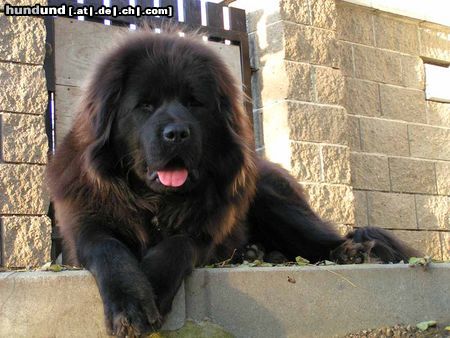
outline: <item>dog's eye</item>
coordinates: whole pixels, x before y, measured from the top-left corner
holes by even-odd
[[[154,106],[152,104],[148,103],[143,103],[142,105],[141,103],[141,108],[146,111],[149,112],[153,112],[154,110]]]

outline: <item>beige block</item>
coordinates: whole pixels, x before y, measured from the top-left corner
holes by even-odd
[[[338,67],[339,65],[338,44],[333,31],[316,28],[309,26],[301,26],[287,22],[284,26],[285,30],[284,34],[285,40],[285,56],[287,60],[290,60],[310,63],[334,67]]]
[[[45,55],[45,44],[46,34],[44,22],[43,18],[22,16],[24,17],[5,16],[4,14],[0,14],[0,39],[2,42],[0,45],[0,60],[37,64],[43,64]]]
[[[2,135],[1,148],[1,157],[4,162],[17,162],[38,163],[45,164],[47,161],[48,143],[45,127],[45,121],[43,116],[36,116],[32,115],[0,113],[0,135]]]
[[[420,229],[445,230],[450,230],[450,198],[445,196],[436,196],[416,195],[415,197],[416,201],[418,226]]]
[[[424,90],[425,86],[425,82],[424,67],[423,61],[420,57],[416,56],[412,56],[402,55],[401,58],[402,80],[403,86],[417,89]]]
[[[345,109],[318,105],[288,102],[288,122],[290,130],[289,138],[294,140],[301,141],[322,142],[334,144],[346,145],[348,141],[348,128],[345,111]]]
[[[439,128],[430,126],[414,125],[408,125],[411,156],[435,159],[450,160],[450,129]]]
[[[390,158],[389,161],[391,180],[391,186],[393,191],[401,192],[420,193],[436,194],[436,187],[434,166],[434,162],[400,158]]]
[[[367,45],[374,45],[374,41],[372,19],[372,15],[368,10],[353,6],[350,6],[342,2],[338,2],[337,7],[337,35],[340,40],[355,42]]]
[[[390,189],[388,158],[384,156],[371,155],[369,154],[352,152],[350,157],[352,186],[357,189],[378,190],[389,191]]]
[[[350,116],[347,117],[348,124],[349,140],[349,144],[350,150],[357,151],[361,150],[360,132],[359,119],[360,118],[356,117],[350,115]]]
[[[401,59],[401,55],[393,52],[359,45],[353,45],[354,53],[355,77],[390,84],[402,85]]]
[[[354,224],[355,220],[353,203],[354,201],[353,193],[351,187],[344,185],[311,184],[310,184],[304,184],[305,191],[312,208],[323,218],[338,224]]]
[[[48,197],[43,186],[44,176],[44,171],[45,167],[41,165],[9,164],[0,164],[0,214],[46,214],[48,210]]]
[[[426,110],[427,120],[428,124],[439,126],[448,127],[450,128],[450,103],[444,103],[431,101],[427,101],[427,105]]]
[[[377,47],[388,49],[410,54],[418,54],[419,47],[418,36],[418,27],[417,25],[405,22],[398,19],[394,19],[392,16],[376,15],[374,18],[375,42]]]
[[[390,155],[409,156],[409,151],[407,129],[406,124],[393,121],[365,118],[360,118],[361,138],[361,146],[363,151],[368,152],[380,153]]]
[[[323,168],[323,180],[328,183],[333,183],[350,184],[350,152],[348,147],[336,146],[331,146],[323,145],[321,150],[322,154]]]
[[[438,193],[442,195],[449,195],[450,197],[450,162],[436,162],[435,164],[436,168],[436,172],[437,184]]]
[[[371,226],[375,226],[387,228],[408,229],[417,229],[416,214],[415,208],[414,195],[408,194],[401,194],[381,192],[367,192],[368,203],[369,223]]]
[[[316,144],[311,144],[296,142],[291,142],[291,171],[292,175],[300,181],[305,181],[320,182],[321,180],[320,146]]]
[[[340,68],[344,76],[354,76],[354,70],[353,49],[353,44],[340,41],[339,40],[338,45],[340,57]]]
[[[367,192],[365,191],[353,190],[354,197],[355,215],[355,226],[361,227],[369,225],[368,221],[367,206],[367,195],[366,197]]]
[[[336,0],[310,0],[309,3],[310,3],[312,20],[312,25],[314,26],[332,30],[336,30],[336,20],[337,16],[336,7]],[[298,1],[296,2],[303,3],[307,1]]]
[[[406,243],[411,247],[421,252],[423,256],[431,256],[436,259],[443,259],[441,247],[440,236],[439,232],[433,231],[416,231],[394,230],[393,234]]]
[[[437,60],[450,61],[450,31],[441,31],[430,28],[419,28],[420,40],[420,55],[431,58]]]
[[[17,216],[8,217],[2,216],[0,219],[3,248],[2,252],[3,260],[3,265],[7,267],[37,267],[51,260],[51,220],[46,216],[37,217]]]
[[[280,7],[280,19],[290,21],[301,24],[311,24],[310,13],[307,1],[287,0],[281,0],[279,5]]]
[[[423,91],[385,85],[380,85],[381,112],[384,117],[391,119],[395,119],[412,122],[426,123],[425,106],[425,97]]]
[[[379,86],[377,83],[353,78],[347,78],[345,86],[344,104],[349,114],[372,116],[380,116],[380,103]]]
[[[44,0],[16,0],[12,1],[6,0],[0,0],[0,10],[2,10],[3,11],[5,3],[6,4],[10,4],[18,6],[28,6],[38,4],[43,5],[47,5],[48,1]]]
[[[441,232],[440,235],[441,242],[442,248],[443,260],[448,261],[450,261],[450,233],[448,232]]]
[[[345,87],[344,82],[344,78],[342,73],[339,69],[335,69],[327,67],[315,67],[315,82],[317,97],[317,102],[323,103],[341,105],[343,100],[344,93]]]
[[[11,63],[0,63],[0,86],[3,90],[0,90],[0,110],[18,112],[37,114],[44,114],[47,107],[48,96],[44,71],[42,66],[35,66]]]
[[[302,64],[293,62],[285,61],[285,70],[287,78],[278,79],[278,81],[286,81],[288,86],[286,98],[295,100],[306,101],[312,101],[314,96],[314,91],[312,83],[311,72],[311,66],[306,64]],[[276,74],[273,75],[277,76]]]

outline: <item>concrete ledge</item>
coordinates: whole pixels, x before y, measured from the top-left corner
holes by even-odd
[[[378,327],[400,323],[411,324],[431,319],[446,323],[450,322],[450,264],[433,264],[426,272],[421,268],[412,268],[405,265],[379,265],[266,268],[198,269],[187,279],[174,304],[174,309],[165,328],[172,329],[180,327],[187,318],[202,320],[207,317],[238,337],[329,337],[368,328]],[[55,272],[32,272],[0,273],[0,337],[105,337],[101,302],[94,279],[87,271]]]

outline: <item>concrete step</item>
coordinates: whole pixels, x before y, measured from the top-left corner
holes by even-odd
[[[428,270],[418,267],[412,268],[405,264],[387,265],[376,265],[305,267],[198,269],[188,278],[175,299],[173,310],[165,325],[165,329],[176,329],[182,326],[188,318],[195,320],[210,319],[237,337],[330,337],[364,329],[397,324],[414,324],[427,319],[450,324],[450,263],[432,264]],[[100,297],[93,277],[86,271],[65,271],[61,272],[0,272],[0,337],[106,337]]]

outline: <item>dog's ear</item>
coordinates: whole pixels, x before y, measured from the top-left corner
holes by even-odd
[[[118,68],[106,68],[100,67],[100,71],[97,72],[91,80],[86,97],[85,110],[87,111],[91,134],[90,136],[91,142],[86,148],[84,156],[87,170],[96,175],[106,176],[112,174],[117,161],[116,156],[111,143],[111,134],[113,126],[120,104],[120,99],[122,90],[123,72]]]

